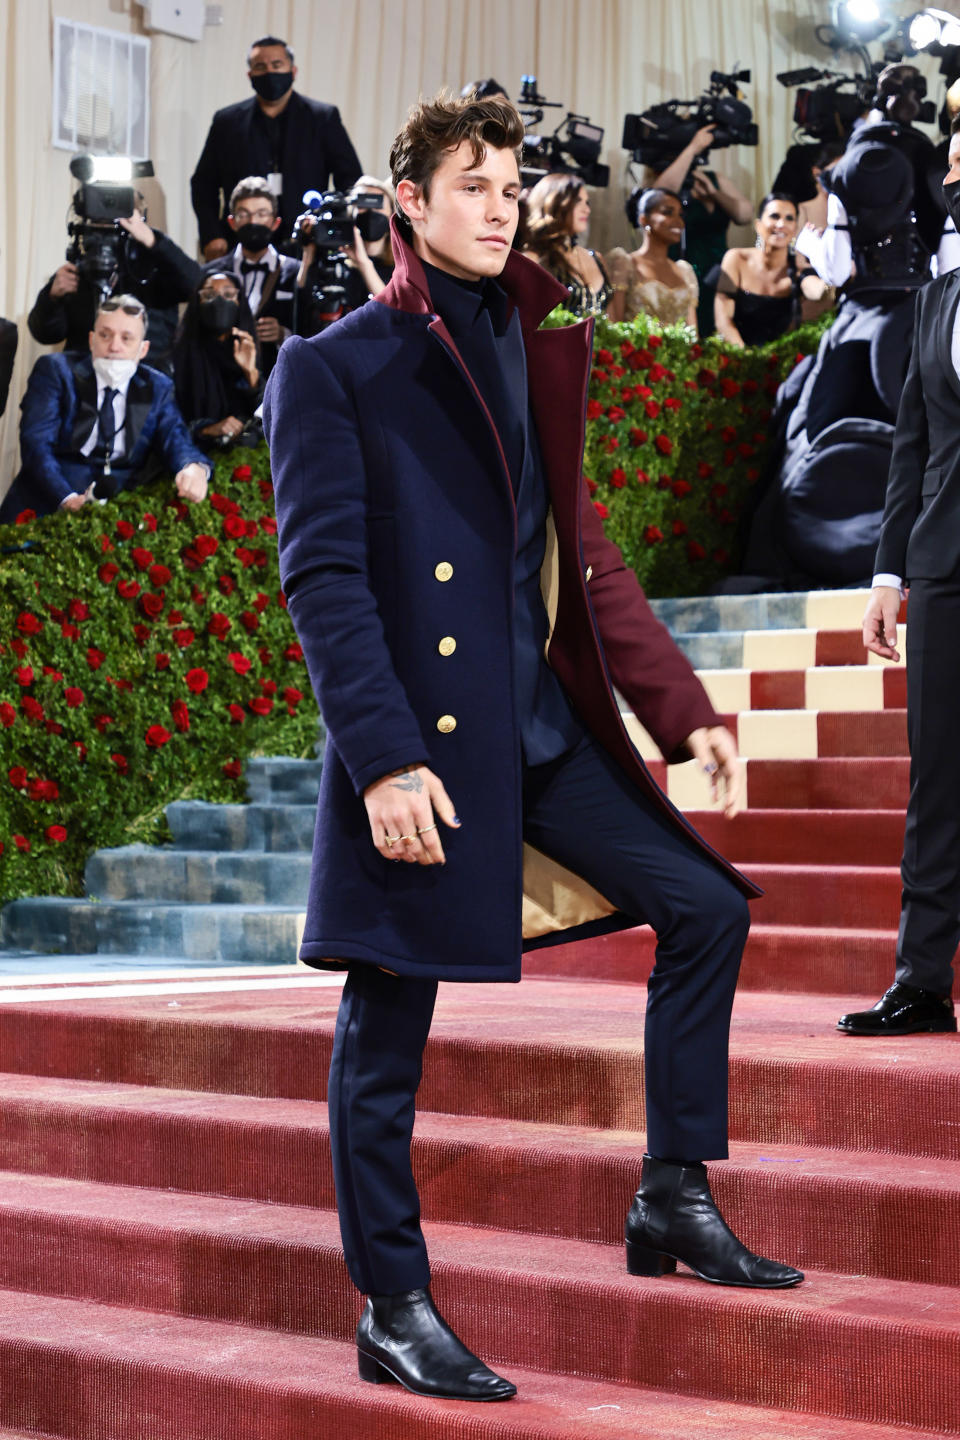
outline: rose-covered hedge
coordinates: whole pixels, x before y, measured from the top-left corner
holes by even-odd
[[[97,847],[168,839],[163,809],[173,799],[244,800],[243,759],[254,754],[313,755],[320,721],[279,582],[274,504],[266,448],[234,461],[219,461],[206,502],[191,506],[172,498],[169,479],[66,514],[0,527],[0,901],[24,894],[80,894],[85,858]],[[603,522],[651,595],[699,594],[731,567],[737,516],[766,459],[770,405],[777,385],[798,357],[814,348],[824,324],[807,327],[760,351],[735,351],[715,340],[693,346],[686,331],[641,320],[624,326],[598,321],[589,400],[585,473]],[[548,323],[570,323],[557,312]]]
[[[172,497],[169,479],[122,495],[107,505],[90,504],[74,515],[55,515],[0,529],[0,896],[80,893],[85,859],[95,847],[169,838],[162,811],[172,799],[190,797],[216,801],[244,800],[243,759],[252,754],[313,755],[319,731],[317,711],[279,581],[274,504],[265,447],[244,454],[244,464],[219,462],[206,502],[190,506]]]
[[[615,541],[651,597],[701,595],[736,566],[737,529],[741,511],[768,458],[770,409],[778,386],[798,360],[815,350],[831,317],[816,321],[766,346],[741,351],[713,337],[699,345],[682,326],[663,327],[645,316],[625,325],[597,320],[587,414],[588,421],[584,473],[607,534]],[[568,324],[574,317],[557,310],[547,323]]]

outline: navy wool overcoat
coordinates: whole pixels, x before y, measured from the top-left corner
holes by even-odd
[[[522,844],[521,755],[513,698],[514,501],[500,440],[479,392],[431,303],[423,266],[394,227],[395,277],[382,294],[309,341],[293,337],[283,347],[268,386],[264,414],[276,490],[281,578],[329,736],[318,807],[310,896],[300,958],[313,966],[341,968],[345,961],[369,962],[402,974],[454,980],[519,980],[522,946],[557,942],[635,924],[579,878]],[[513,252],[500,280],[519,313],[527,354],[530,397],[552,501],[542,587],[552,627],[547,655],[585,724],[645,793],[708,850],[655,785],[626,733],[613,692],[617,686],[668,759],[687,759],[682,743],[694,728],[720,723],[691,666],[653,615],[632,572],[604,533],[580,475],[593,323],[540,331],[539,324],[566,293],[546,271]],[[362,791],[390,771],[421,762],[440,775],[463,825],[442,835],[447,865],[426,867],[387,862],[372,845]],[[716,857],[746,895],[758,893],[751,883]]]

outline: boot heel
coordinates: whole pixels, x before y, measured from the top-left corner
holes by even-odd
[[[626,1244],[626,1260],[628,1273],[637,1276],[658,1276],[676,1271],[676,1260],[637,1242],[627,1239]]]
[[[361,1380],[375,1384],[393,1382],[394,1378],[375,1358],[358,1349],[357,1355],[358,1367],[358,1373]]]

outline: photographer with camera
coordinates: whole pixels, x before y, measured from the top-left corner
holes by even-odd
[[[84,349],[93,324],[99,300],[106,294],[133,294],[145,308],[149,319],[152,367],[172,375],[171,348],[177,324],[179,304],[189,298],[199,280],[200,267],[161,231],[147,224],[145,200],[139,190],[111,190],[96,214],[111,212],[113,198],[130,197],[126,212],[107,219],[87,218],[97,198],[88,193],[102,188],[94,181],[85,183],[73,199],[79,220],[71,225],[72,242],[68,250],[68,257],[38,294],[27,320],[30,333],[39,344],[52,345],[64,342],[67,350]]]
[[[237,243],[232,253],[222,260],[209,261],[202,268],[205,275],[232,273],[243,292],[254,321],[264,379],[270,373],[281,344],[293,332],[295,292],[298,267],[296,259],[278,253],[271,241],[280,224],[275,198],[263,176],[249,176],[240,181],[231,194],[228,223]]]
[[[41,516],[58,510],[77,511],[91,500],[108,499],[118,491],[146,482],[162,466],[174,472],[177,495],[188,501],[205,499],[210,466],[191,441],[176,404],[171,379],[142,363],[150,348],[147,312],[132,294],[104,299],[96,314],[86,353],[62,353],[41,356],[33,368],[23,400],[20,431],[22,468],[0,507],[0,523],[10,523],[26,508]]]
[[[383,290],[393,274],[394,260],[388,223],[395,210],[395,196],[390,182],[363,175],[348,194],[306,192],[313,208],[299,217],[294,233],[302,248],[298,277],[298,334],[311,336],[345,313],[359,308]]]
[[[281,39],[270,34],[253,42],[248,53],[248,77],[255,96],[216,111],[191,182],[192,204],[197,217],[203,258],[208,261],[226,256],[233,241],[227,219],[230,195],[241,178],[250,175],[266,176],[277,201],[281,239],[290,235],[301,207],[301,198],[311,185],[326,186],[331,175],[336,188],[346,190],[360,174],[362,168],[336,107],[307,98],[292,89],[297,72],[292,49]]]
[[[188,303],[173,347],[177,401],[195,440],[204,450],[228,449],[237,444],[257,444],[263,433],[254,416],[262,397],[263,384],[254,322],[238,277],[223,271],[206,275]]]

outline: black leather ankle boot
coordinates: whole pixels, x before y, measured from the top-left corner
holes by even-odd
[[[732,1233],[717,1209],[710,1192],[706,1169],[703,1164],[677,1165],[644,1156],[640,1185],[628,1214],[625,1227],[627,1266],[629,1274],[652,1276],[674,1271],[678,1260],[685,1264],[701,1279],[718,1284],[764,1288],[787,1288],[803,1281],[803,1272],[754,1255]]]
[[[396,1381],[415,1394],[436,1398],[488,1401],[507,1400],[516,1394],[516,1386],[496,1374],[466,1348],[436,1310],[428,1287],[389,1296],[369,1296],[356,1332],[359,1378],[372,1383]]]

